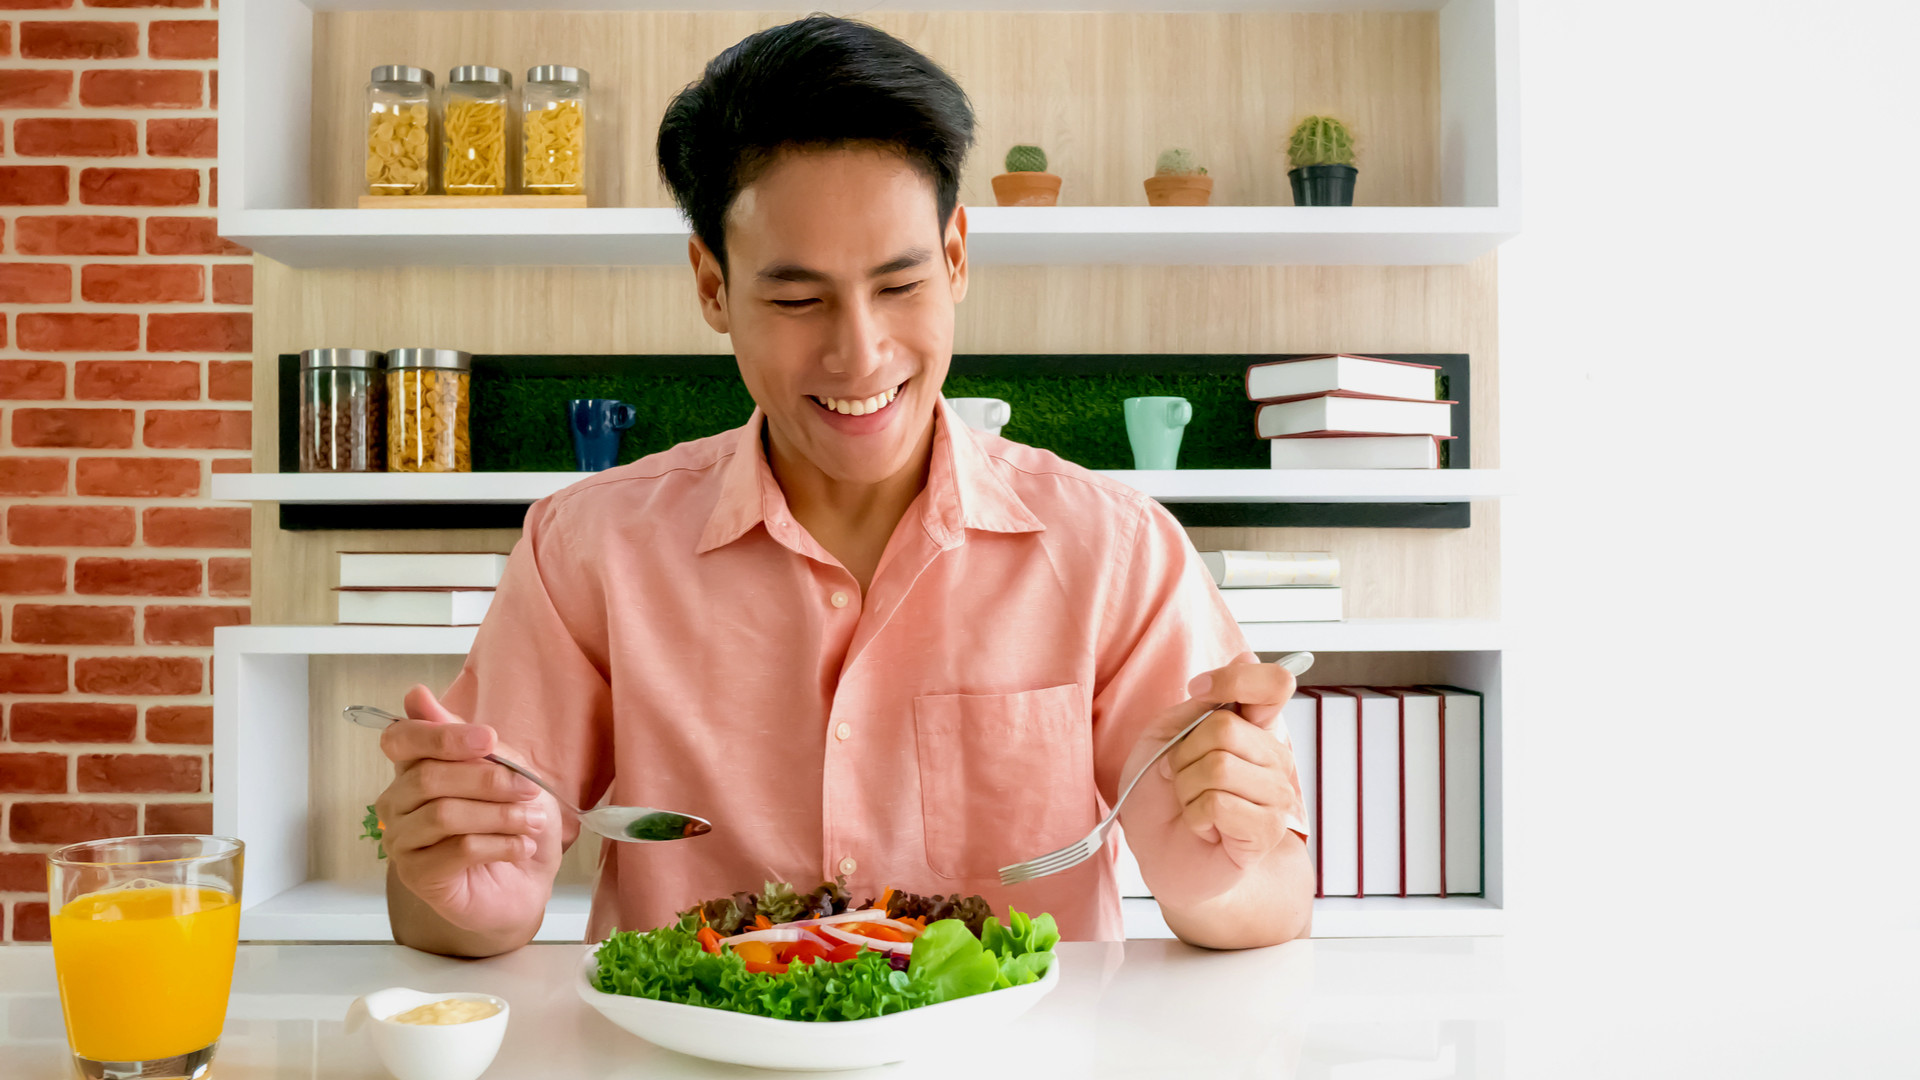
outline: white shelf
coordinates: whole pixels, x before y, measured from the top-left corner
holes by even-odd
[[[1496,936],[1504,934],[1504,912],[1497,903],[1480,896],[1448,897],[1327,897],[1314,900],[1313,938],[1468,936]],[[1173,938],[1156,902],[1149,898],[1124,898],[1121,905],[1127,938]]]
[[[1430,470],[1108,470],[1104,474],[1164,502],[1436,503],[1495,498],[1507,492],[1506,478],[1500,470],[1448,469]],[[232,473],[213,476],[212,497],[217,500],[262,501],[302,504],[377,503],[529,503],[596,474],[572,472],[511,472],[507,473]]]
[[[1292,12],[1390,12],[1439,10],[1449,0],[1096,0],[871,0],[858,4],[823,4],[815,0],[714,0],[696,5],[687,0],[312,0],[306,5],[315,10],[421,11],[426,10],[484,11],[644,11],[785,12],[801,14],[822,10],[850,15],[895,11],[1017,11],[1204,12],[1269,11]]]
[[[383,883],[376,881],[364,883],[309,881],[244,908],[240,931],[243,941],[359,941],[388,942],[392,940]],[[588,886],[559,886],[547,907],[546,915],[534,941],[578,942],[585,939],[592,892]],[[367,857],[373,858],[371,845]]]

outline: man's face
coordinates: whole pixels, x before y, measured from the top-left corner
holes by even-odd
[[[928,429],[952,353],[955,305],[965,294],[964,210],[942,232],[933,184],[904,160],[880,149],[789,151],[737,196],[725,222],[728,266],[724,284],[710,252],[696,238],[691,249],[704,313],[714,329],[730,335],[745,384],[768,419],[777,450],[804,459],[832,480],[875,484],[908,468]]]

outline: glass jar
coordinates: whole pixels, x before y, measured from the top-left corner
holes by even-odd
[[[522,182],[525,193],[541,195],[585,195],[586,121],[589,75],[581,68],[559,65],[541,65],[528,70],[522,93]]]
[[[387,352],[387,470],[391,472],[471,472],[471,451],[468,426],[471,355],[454,349],[404,348]]]
[[[388,65],[374,68],[366,88],[367,135],[364,171],[367,195],[428,195],[432,190],[436,141],[433,137],[434,86],[432,73],[422,68],[400,65]]]
[[[299,442],[298,467],[300,472],[378,472],[385,468],[386,387],[380,368],[386,356],[380,352],[347,348],[319,348],[301,352],[298,379],[298,426]]]
[[[508,191],[508,124],[511,75],[502,69],[481,65],[453,67],[445,91],[441,128],[443,135],[442,186],[446,195],[503,195]]]

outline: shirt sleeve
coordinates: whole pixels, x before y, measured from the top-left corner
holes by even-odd
[[[591,808],[601,797],[612,780],[611,695],[606,668],[606,621],[599,587],[588,568],[573,558],[563,530],[553,528],[556,507],[551,497],[534,504],[461,671],[441,699],[457,716],[495,728],[501,741],[578,806]],[[578,833],[579,823],[567,815],[565,838],[569,846]]]
[[[1127,777],[1120,774],[1146,729],[1161,711],[1188,699],[1187,685],[1194,676],[1227,664],[1251,648],[1181,526],[1159,503],[1143,499],[1131,544],[1114,563],[1116,571],[1108,586],[1097,660],[1093,715],[1096,785],[1105,804],[1110,808]],[[1283,718],[1275,718],[1274,736],[1290,745]],[[1296,818],[1289,819],[1288,827],[1305,838],[1308,828]],[[1296,794],[1301,790],[1296,772],[1289,771]]]

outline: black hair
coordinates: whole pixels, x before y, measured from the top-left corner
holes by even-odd
[[[724,217],[740,191],[760,176],[784,149],[869,144],[897,152],[933,183],[942,228],[958,203],[959,173],[974,134],[974,112],[963,90],[949,74],[909,44],[869,24],[817,14],[752,34],[710,60],[701,78],[680,91],[668,105],[659,130],[657,152],[662,176],[696,233],[726,268]]]

